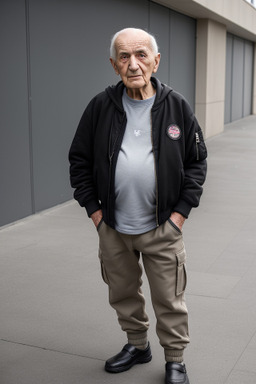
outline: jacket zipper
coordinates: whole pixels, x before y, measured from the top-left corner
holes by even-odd
[[[155,177],[156,195],[156,223],[157,227],[159,227],[159,223],[158,208],[158,181],[156,167],[156,159],[154,147],[153,138],[153,132],[152,115],[152,109],[151,111],[151,137],[152,149],[154,161],[154,169]]]
[[[199,149],[198,145],[200,144],[200,140],[199,133],[197,132],[195,132],[196,144],[196,153],[197,157],[196,158],[198,162],[199,159]]]
[[[108,217],[111,222],[111,217],[112,207],[110,207],[111,203],[111,190],[113,182],[113,159],[116,149],[116,147],[118,143],[118,139],[120,139],[120,131],[117,135],[113,144],[113,148],[111,153],[110,149],[112,148],[109,148],[109,176],[108,195],[108,206],[107,204],[108,210]],[[125,116],[126,116],[124,112],[122,120],[121,127],[123,127]],[[112,136],[112,131],[111,134]],[[113,187],[114,189],[114,186]]]
[[[109,168],[109,173],[108,190],[108,199],[107,210],[108,220],[111,221],[110,218],[110,211],[111,213],[110,204],[110,191],[111,187],[112,171],[112,160],[114,152],[113,153],[109,155],[109,163],[110,161]]]

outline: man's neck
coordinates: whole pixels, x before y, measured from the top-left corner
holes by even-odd
[[[154,96],[154,95],[156,92],[156,91],[151,82],[148,85],[142,88],[127,88],[127,95],[132,98],[136,100],[144,100]]]

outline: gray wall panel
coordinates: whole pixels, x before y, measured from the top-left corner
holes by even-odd
[[[196,41],[195,37],[196,31],[196,22],[195,20],[154,3],[150,3],[150,31],[158,38],[159,44],[159,48],[161,55],[161,60],[159,69],[157,75],[161,81],[168,84],[178,92],[183,94],[187,99],[194,110],[195,102],[195,59]]]
[[[253,76],[253,62],[254,50],[253,43],[230,34],[227,34],[226,57],[226,73],[225,96],[225,124],[252,114],[252,98]]]
[[[0,185],[0,226],[28,215],[32,213],[30,173],[29,137],[27,79],[26,36],[25,9],[24,2],[11,0],[1,0],[0,5],[0,44],[1,60],[0,83],[0,104],[1,108],[0,119],[0,174],[1,178]]]
[[[232,91],[231,93],[232,87],[232,58],[233,46],[232,48],[233,42],[233,38],[228,33],[227,37],[226,48],[226,68],[225,89],[225,123],[227,123],[231,121],[231,103]]]
[[[250,42],[245,42],[244,49],[244,87],[243,108],[243,116],[247,116],[251,114],[252,110],[252,95],[253,73],[253,44]]]
[[[174,89],[185,96],[189,102],[192,108],[194,108],[195,102],[195,70],[196,32],[196,21],[188,17],[172,11],[170,13],[170,84]]]
[[[169,19],[169,12],[171,12],[167,8],[154,3],[150,3],[150,11],[149,28],[150,32],[154,35],[158,43],[159,47],[159,52],[161,53],[161,57],[160,64],[156,77],[158,77],[160,81],[164,83],[169,84],[169,70],[170,48]]]
[[[232,112],[231,117],[232,121],[242,118],[243,114],[243,75],[244,53],[244,46],[243,41],[235,36],[233,44],[233,60],[232,83]]]

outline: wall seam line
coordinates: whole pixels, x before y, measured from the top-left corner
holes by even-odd
[[[27,86],[28,108],[28,118],[29,140],[29,146],[30,168],[30,179],[31,199],[32,213],[35,213],[35,201],[34,182],[34,178],[33,155],[33,146],[32,123],[32,112],[31,77],[31,67],[30,44],[30,27],[29,0],[25,0],[25,8],[26,30],[26,47],[27,69]]]

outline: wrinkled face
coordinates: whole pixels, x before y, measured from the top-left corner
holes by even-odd
[[[145,89],[150,82],[151,75],[157,71],[160,59],[160,54],[155,55],[152,48],[150,39],[146,32],[141,31],[137,32],[130,31],[121,33],[117,38],[115,43],[116,53],[116,60],[110,59],[115,71],[121,78],[123,82],[128,89]]]

